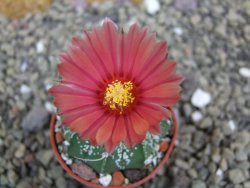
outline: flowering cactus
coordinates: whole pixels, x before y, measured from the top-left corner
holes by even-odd
[[[58,114],[61,118],[62,132],[64,133],[67,147],[66,149],[60,148],[66,152],[67,157],[74,159],[81,160],[100,174],[107,174],[118,170],[135,169],[154,168],[162,157],[162,153],[158,152],[163,139],[167,140],[170,133],[171,121],[171,114],[169,110],[180,98],[180,84],[184,78],[180,75],[175,74],[176,63],[166,58],[167,46],[166,42],[157,42],[155,34],[150,34],[147,27],[141,28],[136,24],[132,25],[127,34],[122,31],[119,31],[117,26],[110,19],[105,19],[103,26],[99,28],[95,28],[91,31],[86,31],[82,39],[77,37],[73,38],[68,51],[60,54],[61,63],[57,66],[61,77],[57,85],[53,86],[50,90],[51,95],[54,96],[54,103],[58,110]]]

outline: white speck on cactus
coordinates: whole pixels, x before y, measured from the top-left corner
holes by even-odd
[[[69,141],[66,140],[62,143],[66,146],[69,146],[70,145]]]
[[[152,161],[153,156],[151,155],[144,161],[144,165],[147,165],[153,162]]]

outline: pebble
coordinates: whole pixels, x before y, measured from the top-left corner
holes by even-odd
[[[36,43],[36,47],[37,53],[41,53],[44,52],[45,48],[44,46],[44,42],[41,40]]]
[[[27,62],[23,62],[20,68],[22,72],[25,72],[26,71],[28,67],[28,63]]]
[[[166,152],[169,147],[169,143],[168,143],[165,141],[161,141],[160,146],[160,151],[162,152]]]
[[[78,163],[73,163],[71,166],[73,173],[77,174],[79,176],[84,179],[88,181],[93,179],[97,178],[97,177],[96,173],[93,171],[94,170],[81,162],[76,162]]]
[[[250,69],[245,67],[241,67],[239,70],[240,75],[247,78],[250,78]]]
[[[237,130],[236,129],[236,126],[234,121],[233,120],[229,120],[228,123],[229,128],[233,131]]]
[[[36,153],[36,157],[40,163],[41,162],[44,166],[48,166],[49,162],[50,162],[54,155],[51,149],[47,149],[49,150],[40,150]]]
[[[179,27],[175,27],[173,30],[175,34],[180,35],[184,34],[183,33],[183,29]]]
[[[55,107],[51,102],[47,101],[46,100],[44,107],[45,105],[45,109],[50,113],[55,113],[56,112],[56,108]]]
[[[173,1],[175,2],[175,7],[180,10],[185,11],[192,11],[196,9],[197,8],[197,4],[196,0],[177,0]]]
[[[157,13],[160,9],[160,2],[157,0],[144,0],[144,2],[147,12],[151,15],[153,15]]]
[[[64,179],[66,178],[60,177],[56,179],[56,187],[61,188],[67,188],[67,181]]]
[[[202,120],[203,118],[203,114],[199,111],[194,111],[191,116],[193,121],[194,122],[198,122]]]
[[[200,124],[198,126],[199,128],[204,129],[211,128],[213,124],[212,119],[209,117],[205,117],[207,118],[204,118]]]
[[[192,105],[199,108],[203,108],[209,104],[211,102],[212,98],[210,94],[210,93],[207,92],[199,88],[194,92],[194,94],[192,96],[191,101]]]
[[[111,185],[114,186],[120,186],[124,184],[125,178],[123,174],[119,171],[117,171],[113,173],[112,176],[112,180]]]
[[[67,165],[71,165],[73,162],[73,160],[71,159],[67,159],[66,162]]]
[[[222,169],[219,168],[216,172],[216,175],[220,177],[223,177],[224,174]]]
[[[108,175],[103,176],[99,178],[99,183],[104,186],[108,186],[111,182],[112,181],[112,177],[109,173]]]
[[[28,86],[24,84],[22,84],[20,88],[20,92],[23,94],[27,94],[31,92],[31,88]]]
[[[22,158],[24,155],[26,150],[26,146],[24,144],[20,144],[20,145],[16,151],[14,155],[15,155],[16,158]]]
[[[57,145],[58,144],[62,142],[64,138],[63,134],[61,132],[57,132],[55,136],[56,140]]]
[[[245,179],[244,175],[241,169],[236,169],[238,168],[229,170],[229,178],[231,182],[237,184],[242,183]]]
[[[147,170],[125,170],[124,172],[125,176],[129,181],[129,182],[133,183],[138,181],[144,177],[146,176],[147,172]]]
[[[23,120],[21,125],[24,130],[29,132],[32,131],[37,131],[41,129],[47,122],[48,124],[49,116],[49,115],[47,111],[43,108],[38,106],[34,106],[26,115]]]
[[[192,188],[206,188],[207,187],[205,183],[206,182],[204,182],[200,180],[195,180],[192,184]]]

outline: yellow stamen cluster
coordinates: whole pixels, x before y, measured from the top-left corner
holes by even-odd
[[[134,100],[135,99],[132,92],[133,88],[133,85],[131,81],[125,82],[123,82],[116,80],[107,86],[104,96],[104,100],[103,104],[105,105],[109,105],[110,108],[114,110],[120,109],[120,115],[122,112],[124,107],[128,107]]]

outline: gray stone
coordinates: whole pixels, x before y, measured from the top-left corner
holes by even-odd
[[[189,169],[189,164],[186,162],[180,159],[176,159],[175,163],[178,167],[186,170]]]
[[[30,181],[29,183],[28,181],[24,179],[25,180],[20,181],[17,185],[16,188],[32,188],[33,187],[31,183],[30,185]]]
[[[14,155],[15,155],[16,158],[22,158],[24,155],[26,150],[26,146],[24,144],[20,144]]]
[[[245,182],[244,182],[243,186],[244,184],[244,188],[250,188],[250,180]]]
[[[238,184],[243,182],[244,180],[245,182],[245,178],[242,170],[240,169],[236,169],[238,168],[234,169],[233,169],[229,171],[229,178],[232,183]]]
[[[25,117],[22,122],[22,128],[26,131],[37,131],[41,129],[47,122],[48,124],[49,115],[47,111],[44,108],[36,106],[34,107],[33,107]]]
[[[243,148],[238,148],[237,150],[236,148],[235,157],[237,161],[247,161],[248,159],[248,155],[247,151]]]
[[[206,188],[207,187],[205,183],[206,182],[204,182],[200,180],[197,180],[192,183],[192,188]]]
[[[56,186],[59,188],[67,188],[67,184],[66,180],[62,177],[58,177],[60,178],[56,179]]]
[[[197,8],[197,4],[196,0],[175,0],[174,3],[175,1],[175,6],[176,8],[181,10],[184,11],[192,11],[196,9]]]
[[[213,123],[211,118],[210,117],[206,117],[206,119],[205,117],[199,125],[198,123],[198,127],[202,129],[204,129],[211,128]]]
[[[7,174],[9,183],[11,184],[9,185],[13,185],[11,186],[15,185],[18,179],[18,176],[15,171],[11,170],[8,170]]]
[[[39,153],[36,153],[36,157],[40,163],[41,162],[44,166],[47,166],[51,160],[53,156],[53,154],[52,150],[48,149],[49,150],[41,150],[37,152]]]

